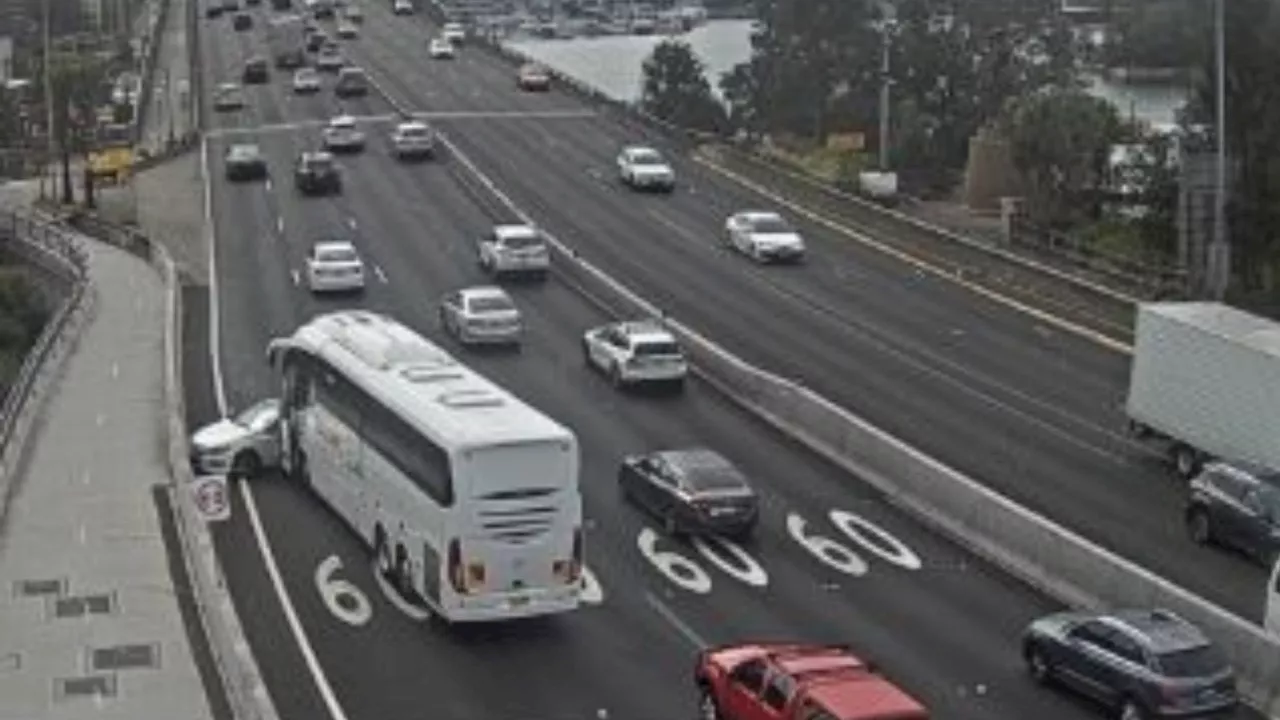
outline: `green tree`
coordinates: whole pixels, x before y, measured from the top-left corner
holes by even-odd
[[[1120,137],[1121,125],[1117,112],[1111,104],[1075,89],[1050,88],[1012,101],[1003,119],[1004,130],[1010,140],[1013,159],[1027,186],[1026,198],[1029,215],[1036,221],[1055,226],[1064,226],[1080,220],[1082,210],[1092,215],[1096,213],[1097,202],[1095,193],[1106,173],[1112,144]]]
[[[96,96],[105,79],[105,68],[101,62],[94,58],[72,53],[53,54],[51,59],[50,76],[54,123],[54,138],[61,152],[63,183],[63,201],[68,204],[74,202],[70,169],[71,155],[87,149],[83,141],[84,132],[93,125],[95,117]]]
[[[723,131],[725,124],[724,108],[714,96],[705,73],[705,66],[686,43],[672,40],[664,40],[656,46],[643,65],[643,87],[640,107],[647,113],[679,127],[714,132]]]
[[[1198,0],[1164,0],[1140,2],[1130,0],[1114,5],[1105,52],[1106,63],[1111,67],[1160,68],[1189,68],[1199,60],[1209,36],[1207,29],[1211,27],[1211,4]]]

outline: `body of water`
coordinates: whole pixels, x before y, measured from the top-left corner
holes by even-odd
[[[666,36],[616,35],[567,39],[514,39],[506,41],[507,45],[595,88],[615,99],[631,102],[640,99],[643,80],[642,63]],[[1185,101],[1188,92],[1186,86],[1159,84],[1127,84],[1096,76],[1089,78],[1087,88],[1093,94],[1111,101],[1125,119],[1134,118],[1156,125],[1173,124],[1176,109]],[[717,94],[720,76],[750,57],[751,48],[749,39],[753,22],[746,20],[713,20],[679,37],[690,45],[706,66],[708,78]]]

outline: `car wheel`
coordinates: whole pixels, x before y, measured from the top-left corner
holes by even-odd
[[[395,587],[406,600],[411,600],[415,598],[416,593],[413,587],[410,565],[407,557],[407,553],[402,545],[397,547],[394,571]]]
[[[1146,711],[1131,698],[1126,698],[1122,704],[1119,715],[1119,720],[1146,720],[1147,716]]]
[[[721,716],[719,710],[718,705],[710,689],[706,687],[701,687],[699,695],[699,720],[720,720]]]
[[[1203,545],[1209,544],[1212,540],[1212,530],[1209,517],[1207,512],[1200,507],[1189,512],[1187,518],[1187,527],[1188,533],[1191,539],[1198,544]]]
[[[239,452],[235,457],[232,464],[232,472],[228,474],[238,478],[251,479],[257,477],[261,471],[261,460],[257,453],[249,450]]]
[[[1045,658],[1042,651],[1038,647],[1032,646],[1027,650],[1025,659],[1028,673],[1035,682],[1039,684],[1044,684],[1048,683],[1052,675],[1052,671],[1048,662]]]

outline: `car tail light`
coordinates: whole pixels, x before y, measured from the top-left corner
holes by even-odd
[[[447,566],[448,577],[454,591],[460,594],[466,594],[467,592],[461,557],[460,545],[460,541],[456,538],[450,541],[448,549]]]

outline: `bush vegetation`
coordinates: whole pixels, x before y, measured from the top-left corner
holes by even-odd
[[[49,304],[35,283],[31,281],[26,270],[19,265],[0,259],[0,395],[6,396],[28,352],[39,336],[50,315]]]

